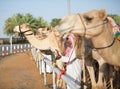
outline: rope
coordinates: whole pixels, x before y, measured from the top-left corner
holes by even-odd
[[[82,18],[81,14],[78,14],[79,17],[81,21],[84,28],[84,33],[82,37],[82,43],[81,41],[82,46],[81,44],[82,47],[81,48],[82,52],[81,57],[82,55],[83,64],[83,68],[82,66],[83,70],[82,68],[83,72],[83,81],[85,84],[85,54],[84,56],[85,52],[85,50],[84,43],[85,45],[84,38],[85,40],[86,31],[87,29],[85,24]],[[85,87],[85,86],[84,85],[84,87]]]
[[[82,66],[83,74],[83,83],[85,83],[85,74],[86,76],[85,71],[85,54],[84,56],[85,52],[84,41],[84,37],[82,37],[82,43],[81,47],[82,45],[81,49],[82,47],[81,51],[82,49],[82,54],[81,54],[83,62],[83,66],[82,64],[83,68]],[[84,85],[84,87],[85,87],[85,86]]]

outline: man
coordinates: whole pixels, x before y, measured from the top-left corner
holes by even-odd
[[[74,83],[75,83],[77,88],[79,89],[80,87],[81,78],[82,66],[82,60],[81,60],[77,58],[76,57],[75,44],[76,46],[75,41],[75,37],[72,33],[71,35],[68,35],[64,43],[65,45],[64,44],[65,48],[65,56],[61,56],[62,63],[63,62],[67,63],[66,64],[66,69],[65,67],[66,71],[66,75],[68,75],[72,80],[73,78]],[[59,55],[58,52],[55,52],[56,57]],[[71,89],[70,88],[67,84],[67,89]]]

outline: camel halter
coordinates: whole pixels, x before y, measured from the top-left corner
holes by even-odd
[[[25,33],[30,31],[32,30],[27,30],[22,32],[20,26],[19,24],[19,26],[20,36],[22,36],[26,35],[24,36],[33,35],[33,33],[25,34]],[[25,35],[22,35],[23,34]]]
[[[91,27],[86,28],[88,27],[86,27],[81,15],[79,14],[78,14],[83,25],[85,32],[84,30],[84,35],[83,36],[84,38],[86,34],[86,30],[94,28],[96,28],[103,25],[108,23],[108,20],[107,19],[103,21],[104,22]],[[101,47],[93,47],[93,49],[97,50],[104,49],[110,47],[114,44],[116,39],[114,38],[113,40],[109,45]]]

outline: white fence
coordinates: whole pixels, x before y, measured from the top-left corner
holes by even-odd
[[[4,56],[15,53],[22,52],[30,51],[31,49],[31,45],[29,44],[15,44],[17,45],[12,45],[12,47],[9,45],[7,45],[3,46],[5,45],[0,46],[0,56]]]
[[[59,77],[61,73],[61,72],[58,68],[52,65],[53,64],[51,60],[51,58],[50,60],[47,56],[43,56],[41,60],[40,55],[41,55],[39,51],[40,50],[35,49],[37,48],[32,48],[31,51],[33,55],[35,61],[38,69],[39,69],[41,75],[42,73],[43,72],[44,74],[44,85],[47,85],[47,81],[46,72],[52,72],[53,75],[52,78],[53,76],[53,89],[57,89],[55,77],[55,75],[56,73]],[[71,78],[66,75],[62,75],[61,77],[67,84],[68,85],[72,88],[70,89],[78,89],[75,84],[75,81],[71,79]],[[42,68],[45,70],[43,71],[42,72]],[[48,65],[50,69],[47,68]],[[52,68],[52,71],[51,70]]]

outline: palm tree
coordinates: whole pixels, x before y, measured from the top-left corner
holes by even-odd
[[[40,28],[48,27],[48,25],[46,21],[41,17],[37,18],[35,18],[32,22],[31,24],[30,22],[30,25],[33,30],[33,32],[34,32]]]
[[[5,24],[4,33],[7,35],[13,35],[14,34],[13,29],[16,25],[20,25],[24,23],[29,23],[33,30],[34,31],[36,31],[38,28],[43,27],[48,27],[48,25],[46,21],[43,21],[45,20],[41,17],[37,18],[34,17],[30,14],[29,13],[25,15],[23,15],[19,13],[15,15],[14,15],[6,20]]]
[[[54,20],[53,18],[50,24],[53,28],[54,27],[59,24],[59,23],[61,19],[54,18]]]
[[[24,17],[20,14],[16,14],[18,15],[13,15],[12,17],[7,19],[5,23],[4,33],[7,35],[13,35],[14,34],[13,29],[16,25],[20,25],[22,21],[21,22],[21,18],[23,18]]]

